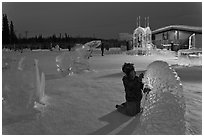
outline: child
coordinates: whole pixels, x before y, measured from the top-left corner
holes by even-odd
[[[130,63],[124,63],[123,67],[122,65],[122,70],[125,74],[125,75],[122,79],[125,90],[125,96],[126,102],[121,104],[122,105],[116,105],[117,110],[122,113],[129,116],[133,116],[140,112],[141,110],[140,105],[142,97],[143,83],[142,84],[143,73],[141,73],[139,77],[137,76],[134,68],[134,64]],[[147,91],[146,89],[145,91]]]

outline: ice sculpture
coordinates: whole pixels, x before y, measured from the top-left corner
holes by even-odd
[[[184,50],[179,50],[178,53],[178,65],[191,66],[202,66],[202,50],[196,49],[188,49]]]
[[[78,45],[72,50],[74,51],[68,52],[64,52],[60,55],[56,57],[56,60],[57,70],[62,73],[66,75],[69,75],[73,73],[78,73],[83,71],[84,70],[88,70],[90,69],[88,60],[91,55],[92,52],[94,48],[98,47],[101,43],[100,39],[99,41],[92,41],[87,43],[83,45]]]
[[[52,51],[60,51],[60,49],[61,49],[59,45],[58,44],[54,47],[52,47]]]
[[[169,66],[166,62],[160,61],[155,61],[148,66],[144,76],[143,81],[145,85],[150,87],[151,89],[150,93],[146,95],[146,99],[143,105],[144,110],[140,118],[141,124],[140,133],[143,134],[185,134],[185,121],[184,117],[185,111],[185,105],[184,98],[182,92],[183,92],[182,85],[180,79],[174,69]]]
[[[45,87],[45,78],[44,73],[39,70],[38,60],[29,58],[22,57],[20,60],[15,60],[11,58],[3,58],[3,63],[2,80],[2,84],[3,108],[3,113],[15,115],[20,115],[29,112],[33,110],[36,102],[37,103],[44,104],[43,100]]]

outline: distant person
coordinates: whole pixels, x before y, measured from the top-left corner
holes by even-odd
[[[107,44],[105,48],[108,52],[109,50],[109,46]]]
[[[101,55],[104,56],[104,43],[101,43]]]
[[[172,40],[170,44],[171,44],[171,51],[175,50],[174,49],[174,44]]]
[[[121,104],[122,105],[116,105],[117,110],[122,113],[129,116],[134,116],[138,113],[142,111],[141,107],[140,106],[142,98],[142,90],[145,93],[145,92],[149,92],[151,90],[147,88],[145,88],[144,91],[143,90],[143,86],[144,84],[142,83],[143,73],[142,73],[138,76],[140,77],[136,76],[136,72],[134,68],[134,64],[130,63],[124,63],[123,67],[122,65],[122,70],[125,74],[125,75],[122,79],[125,90],[125,96],[126,102]]]
[[[20,52],[23,53],[23,47],[21,45],[20,50]]]
[[[68,44],[68,50],[71,51],[71,46],[72,45]]]
[[[127,40],[126,45],[126,49],[127,51],[131,49],[129,49],[129,44]]]

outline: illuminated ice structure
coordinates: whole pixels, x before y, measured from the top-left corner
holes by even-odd
[[[187,49],[183,50],[179,50],[178,53],[178,65],[189,66],[202,66],[202,50],[200,49]]]
[[[58,71],[65,75],[69,75],[75,73],[79,73],[85,70],[89,70],[90,68],[88,60],[92,53],[93,49],[101,45],[101,41],[100,40],[98,41],[92,41],[87,43],[83,45],[79,45],[75,46],[75,47],[72,51],[68,52],[64,52],[60,55],[56,57],[56,59],[57,71]]]
[[[3,56],[2,69],[2,111],[4,115],[2,116],[6,116],[7,114],[14,115],[21,115],[33,112],[34,109],[36,104],[40,104],[44,105],[44,101],[45,81],[45,77],[44,73],[39,70],[38,60],[34,59],[30,59],[23,57],[19,60],[10,58],[4,58]]]
[[[184,116],[185,112],[185,104],[183,94],[183,90],[182,85],[180,79],[174,69],[169,66],[166,62],[160,61],[155,61],[148,66],[143,79],[143,82],[151,88],[151,90],[148,95],[147,93],[146,100],[143,105],[144,110],[140,118],[141,126],[140,131],[137,132],[140,134],[173,134],[185,134],[185,120]]]
[[[54,47],[52,47],[52,51],[60,51],[61,49],[59,45],[58,44]]]

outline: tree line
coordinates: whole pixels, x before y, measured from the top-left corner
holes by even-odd
[[[121,43],[121,42],[116,39],[107,39],[109,40],[93,37],[73,37],[67,34],[67,33],[62,34],[60,33],[57,37],[55,33],[51,36],[45,37],[44,38],[42,34],[36,35],[37,36],[27,38],[27,36],[25,37],[17,37],[15,33],[14,26],[13,22],[11,21],[9,22],[6,14],[3,14],[2,33],[2,41],[3,47],[1,48],[5,48],[13,50],[17,50],[22,49],[20,50],[27,48],[32,50],[35,49],[51,49],[57,45],[64,49],[70,49],[77,44],[83,44],[90,41],[95,40],[101,40],[107,50],[112,47],[120,47]]]
[[[2,44],[13,44],[17,42],[17,37],[14,31],[14,26],[12,21],[9,22],[6,14],[3,14],[3,21],[2,26],[3,24],[2,29]]]

